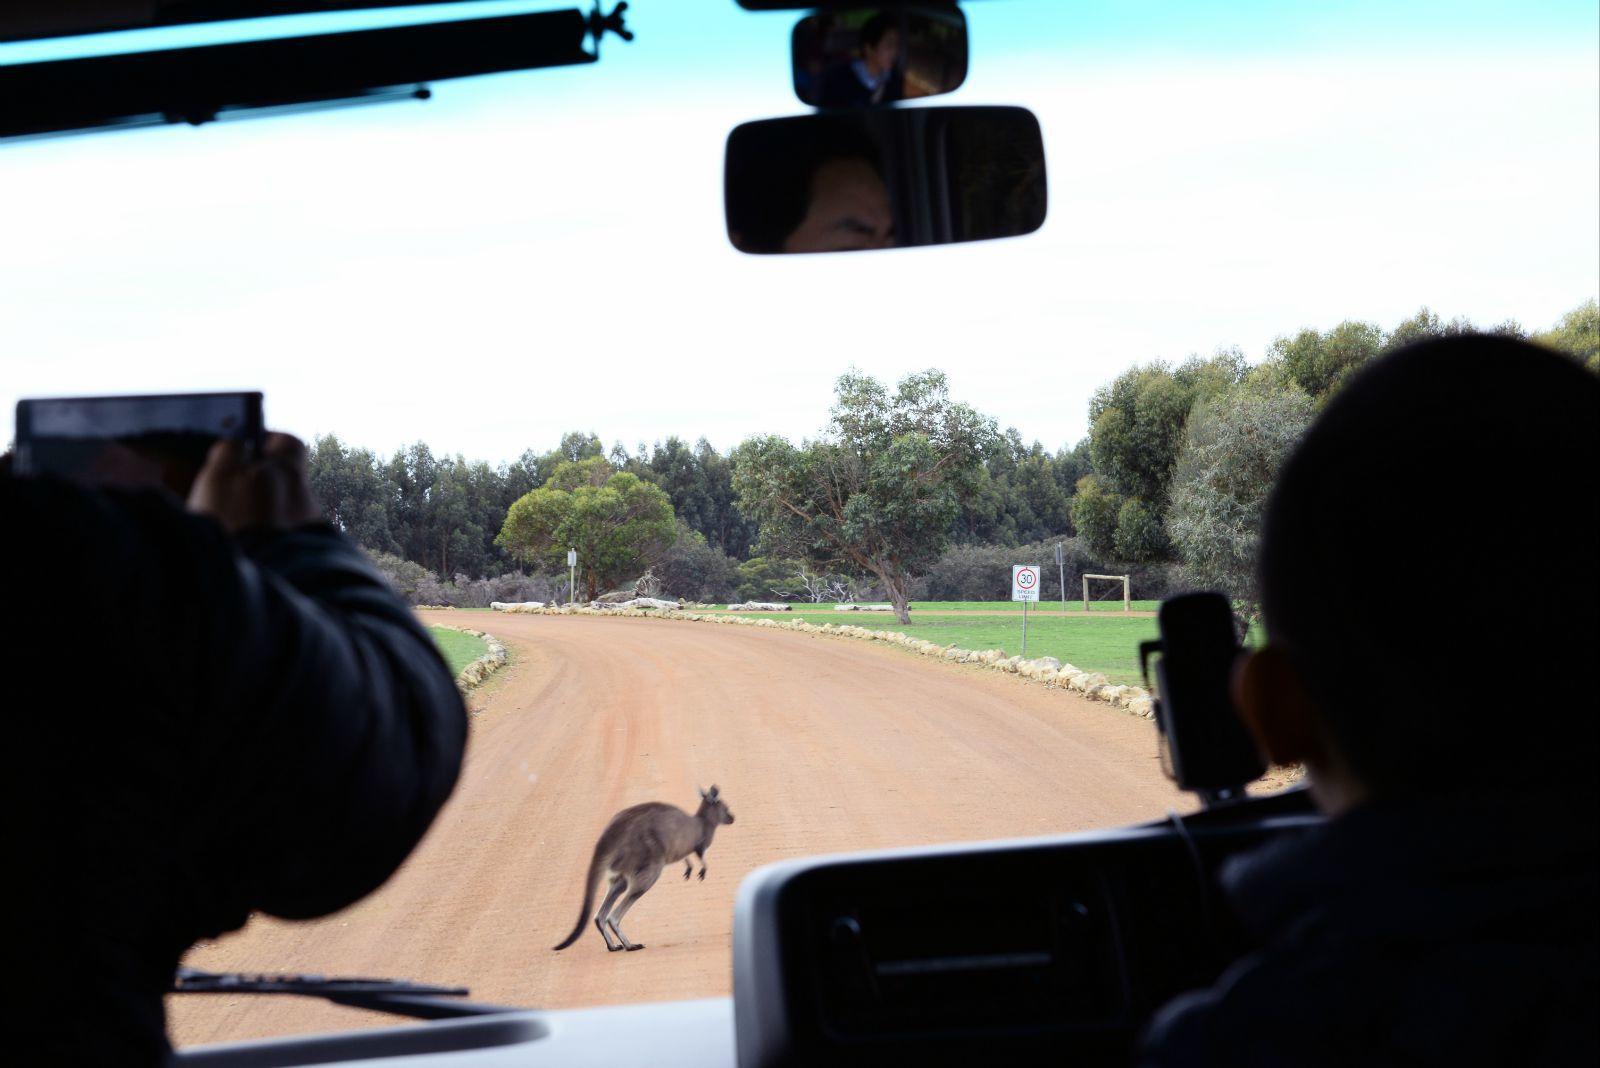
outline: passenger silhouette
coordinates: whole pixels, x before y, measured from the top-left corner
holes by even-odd
[[[1422,343],[1377,361],[1334,397],[1286,463],[1267,506],[1259,564],[1268,642],[1236,671],[1235,702],[1267,753],[1279,763],[1304,763],[1327,824],[1234,861],[1222,873],[1224,896],[1263,949],[1236,964],[1210,989],[1182,997],[1160,1012],[1144,1038],[1145,1065],[1555,1065],[1600,1063],[1597,1027],[1596,651],[1600,648],[1600,378],[1564,357],[1506,338],[1470,336]],[[1539,596],[1507,605],[1507,582]]]
[[[253,910],[293,919],[321,916],[356,901],[386,880],[413,848],[454,786],[465,745],[465,713],[450,673],[420,625],[351,541],[322,521],[307,484],[305,449],[291,437],[269,434],[260,460],[247,463],[233,443],[214,446],[185,504],[164,490],[99,490],[0,471],[0,567],[9,608],[3,645],[6,728],[4,803],[12,895],[1,922],[7,951],[6,1048],[15,1064],[160,1064],[168,1058],[162,1003],[180,957],[195,941],[241,927]]]
[[[824,108],[862,107],[899,101],[905,96],[903,64],[901,58],[901,35],[895,14],[881,11],[864,22],[858,33],[856,55],[844,62],[833,65],[824,70],[820,83],[817,105]]]

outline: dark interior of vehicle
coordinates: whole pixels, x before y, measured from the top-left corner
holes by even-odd
[[[741,1063],[879,1063],[886,1055],[951,1064],[986,1055],[1031,1062],[1068,1050],[1085,1064],[1127,1064],[1135,1037],[1152,1012],[1178,993],[1210,984],[1228,963],[1254,948],[1215,899],[1214,872],[1230,855],[1318,822],[1303,791],[1293,791],[1140,828],[1081,836],[1078,840],[803,863],[770,874],[744,890],[737,925],[734,1007]]]
[[[764,867],[742,885],[734,918],[731,998],[556,1012],[478,1003],[465,988],[319,976],[179,974],[173,989],[188,996],[308,996],[419,1021],[398,1027],[181,1050],[175,1064],[228,1065],[393,1062],[448,1065],[637,1063],[669,1050],[668,1063],[861,1065],[1063,1061],[1088,1065],[1129,1064],[1140,1031],[1173,996],[1208,985],[1257,946],[1219,897],[1218,874],[1229,857],[1323,823],[1305,787],[1264,796],[1249,790],[1268,765],[1231,711],[1229,667],[1241,647],[1227,602],[1174,600],[1161,610],[1162,639],[1143,648],[1157,702],[1149,729],[1172,779],[1199,799],[1200,811],[1138,826],[1032,839],[810,858]],[[741,253],[761,255],[945,245],[1029,235],[1070,195],[1071,163],[1052,143],[1049,191],[1040,123],[1025,106],[904,105],[912,91],[861,63],[862,99],[830,106],[821,93],[824,59],[855,56],[856,36],[868,32],[862,4],[739,0],[741,7],[834,20],[795,31],[794,80],[821,107],[729,130],[723,172],[728,241]],[[422,101],[449,79],[536,68],[597,64],[632,40],[626,3],[580,8],[0,65],[0,141],[223,119],[381,100]],[[0,16],[0,43],[408,4],[406,0],[107,3],[19,3]],[[896,18],[902,55],[914,41],[922,93],[951,91],[983,64],[954,3],[871,4]],[[52,447],[19,421],[17,454],[26,462],[86,468],[101,443]],[[150,427],[130,425],[121,438],[181,431],[167,416]],[[187,440],[189,481],[203,453]]]

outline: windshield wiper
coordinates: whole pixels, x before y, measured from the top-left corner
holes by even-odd
[[[460,1000],[471,992],[466,988],[437,986],[380,978],[331,978],[318,975],[217,973],[186,967],[179,967],[169,992],[183,994],[239,994],[288,995],[315,997],[346,1006],[428,1020],[499,1014],[523,1010],[512,1007],[491,1005]]]

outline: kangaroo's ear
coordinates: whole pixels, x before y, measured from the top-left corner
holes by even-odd
[[[717,784],[713,784],[707,794],[708,798],[714,800],[717,798],[719,791]]]
[[[707,791],[703,788],[697,788],[699,795],[702,799],[708,799]]]

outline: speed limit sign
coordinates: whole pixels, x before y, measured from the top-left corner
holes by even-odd
[[[1040,567],[1036,565],[1014,565],[1012,580],[1012,601],[1039,601],[1040,575]]]

